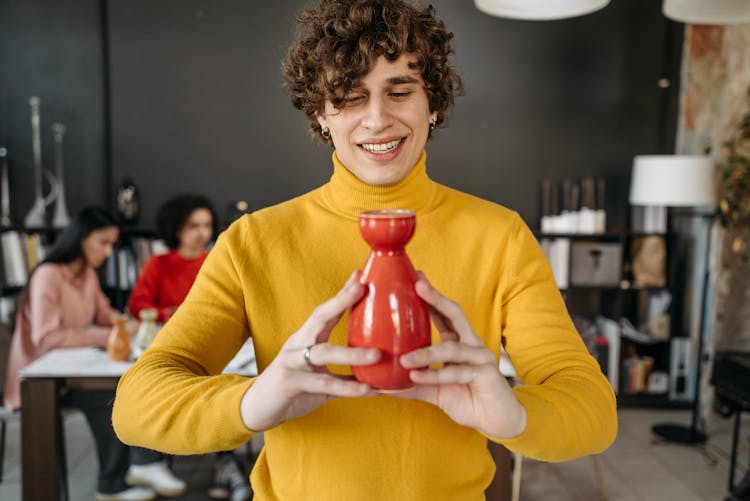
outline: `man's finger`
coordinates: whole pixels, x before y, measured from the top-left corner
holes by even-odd
[[[356,270],[349,278],[341,290],[333,297],[316,307],[304,326],[316,334],[322,332],[328,333],[338,322],[345,311],[356,303],[362,296],[365,290],[364,286],[359,281],[360,271]]]

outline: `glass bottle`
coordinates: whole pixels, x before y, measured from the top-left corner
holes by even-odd
[[[352,307],[348,327],[348,345],[354,347],[378,348],[381,352],[381,359],[377,364],[351,368],[355,378],[381,390],[401,390],[413,386],[408,371],[401,366],[398,359],[401,355],[422,347],[429,346],[431,342],[429,313],[425,303],[416,293],[415,286],[417,276],[404,248],[413,235],[417,218],[413,211],[397,209],[361,212],[359,220],[360,231],[372,250],[366,263],[360,280],[367,288],[364,297]]]
[[[156,323],[156,319],[158,313],[156,309],[148,308],[150,309],[144,309],[140,311],[139,316],[141,322],[136,335],[136,342],[139,347],[144,350],[149,346],[155,337],[159,330],[159,328]]]

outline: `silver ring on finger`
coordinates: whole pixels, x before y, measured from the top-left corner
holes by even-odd
[[[311,358],[311,349],[316,345],[314,344],[306,347],[303,351],[303,357],[305,362],[309,367],[314,368],[316,368],[319,367],[312,363]]]

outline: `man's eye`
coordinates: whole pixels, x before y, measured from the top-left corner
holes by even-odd
[[[346,96],[344,100],[346,104],[354,104],[359,102],[363,100],[365,96],[361,95],[348,95],[350,96]]]
[[[402,99],[406,98],[413,93],[410,91],[401,91],[399,92],[393,92],[392,91],[391,96],[397,99]]]

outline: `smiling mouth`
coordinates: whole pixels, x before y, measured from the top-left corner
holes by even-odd
[[[403,140],[403,138],[399,138],[388,142],[382,143],[363,143],[358,145],[363,149],[371,153],[381,154],[390,152],[397,148]]]

